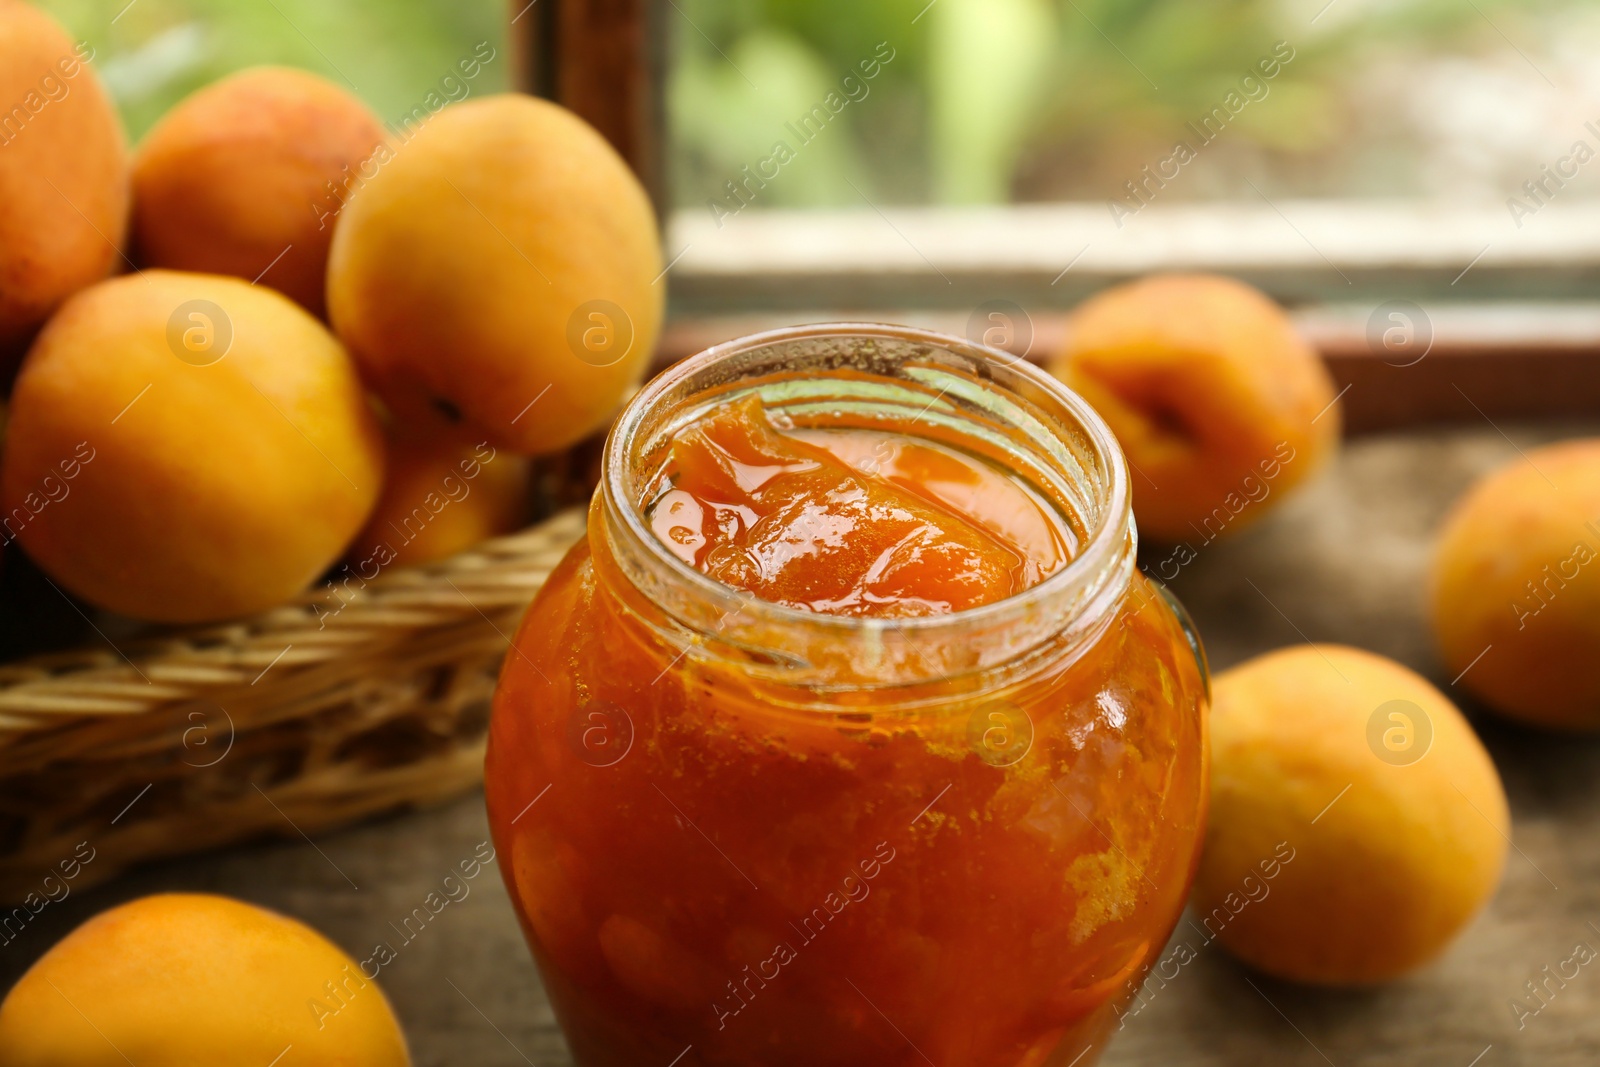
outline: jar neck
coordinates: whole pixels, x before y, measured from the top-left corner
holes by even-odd
[[[640,618],[686,656],[772,684],[835,692],[919,686],[1009,670],[1047,651],[1052,662],[1094,643],[1126,595],[1134,568],[1136,541],[1125,462],[1110,430],[1086,402],[1047,374],[1005,353],[930,331],[876,324],[829,324],[797,327],[747,337],[709,349],[666,370],[633,398],[608,436],[590,538],[608,581],[621,582],[647,606]],[[753,394],[798,425],[853,428],[890,427],[951,445],[1000,463],[1054,505],[1079,536],[1078,550],[1066,565],[1016,595],[964,611],[908,618],[828,615],[775,604],[707,577],[678,558],[654,534],[644,513],[645,495],[674,436],[712,408]]]

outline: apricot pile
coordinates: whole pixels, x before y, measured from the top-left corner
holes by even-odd
[[[22,101],[0,136],[0,366],[16,372],[0,476],[0,525],[57,587],[97,607],[155,623],[201,623],[243,617],[289,601],[346,560],[368,580],[384,567],[434,562],[527,522],[531,457],[560,450],[600,430],[638,380],[656,345],[665,297],[655,216],[640,185],[602,136],[556,105],[508,94],[451,107],[396,138],[362,101],[329,80],[284,67],[249,68],[197,91],[170,109],[129,156],[118,118],[83,46],[21,0],[0,0],[0,99]]]

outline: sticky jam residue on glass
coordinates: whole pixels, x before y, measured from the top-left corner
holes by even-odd
[[[781,605],[827,614],[896,617],[944,614],[998,601],[1036,584],[1070,562],[1079,541],[1061,512],[1025,482],[982,458],[916,434],[914,425],[882,429],[800,428],[750,395],[711,409],[673,436],[645,501],[646,516],[657,536],[683,561],[713,579]]]

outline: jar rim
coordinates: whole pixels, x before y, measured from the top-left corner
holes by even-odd
[[[757,613],[768,626],[803,627],[812,632],[830,634],[840,640],[895,633],[911,640],[945,638],[970,628],[1003,625],[1008,619],[1044,612],[1049,606],[1075,604],[1077,616],[1104,596],[1073,594],[1113,592],[1118,600],[1132,569],[1137,542],[1127,462],[1109,426],[1087,401],[1056,377],[1010,353],[941,332],[911,326],[861,322],[828,322],[772,329],[720,343],[671,365],[644,385],[628,403],[608,434],[602,459],[601,498],[613,535],[621,529],[631,549],[643,549],[652,568],[714,604],[737,600],[737,610]],[[630,461],[647,420],[661,403],[698,374],[735,357],[799,340],[859,338],[938,350],[971,360],[992,372],[1012,373],[1065,409],[1102,469],[1104,483],[1093,525],[1086,525],[1080,550],[1066,564],[1033,585],[1001,599],[947,613],[903,617],[827,614],[767,601],[703,574],[671,551],[646,523],[644,501],[633,498]],[[1104,588],[1119,570],[1126,572],[1114,590]],[[1060,616],[1057,631],[1070,628],[1075,618]]]

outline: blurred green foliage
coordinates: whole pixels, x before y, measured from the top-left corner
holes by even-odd
[[[1311,195],[1414,194],[1415,145],[1371,135],[1351,101],[1353,85],[1375,58],[1504,52],[1509,41],[1534,42],[1552,14],[1597,6],[1597,0],[1332,0],[1173,0],[665,0],[661,13],[668,52],[671,199],[681,207],[780,207],[893,203],[983,203],[1115,196],[1124,181],[1169,154],[1187,124],[1216,106],[1278,41],[1288,41],[1296,56],[1270,84],[1270,100],[1244,109],[1216,150],[1209,174],[1186,180],[1176,196],[1234,195],[1241,170],[1266,189]],[[474,94],[504,90],[510,78],[507,5],[497,0],[35,0],[91,46],[135,139],[183,95],[233,70],[263,62],[302,66],[351,87],[391,123],[418,105],[481,40],[498,53],[470,88]],[[790,126],[810,113],[828,120],[814,137]],[[781,165],[771,162],[780,142],[788,150]]]
[[[675,0],[666,14],[674,39],[669,111],[673,128],[673,194],[677,204],[702,208],[712,199],[737,207],[725,182],[772,151],[772,141],[881,42],[888,41],[897,56],[874,82],[869,100],[845,107],[827,135],[802,148],[778,178],[744,196],[759,207],[882,202],[987,202],[1113,196],[1123,180],[1170,153],[1186,124],[1215,107],[1278,41],[1288,41],[1295,57],[1269,85],[1271,104],[1244,108],[1224,150],[1259,164],[1254,175],[1267,186],[1321,195],[1350,193],[1351,173],[1372,160],[1349,150],[1360,118],[1349,106],[1351,83],[1369,58],[1504,51],[1508,37],[1532,40],[1537,19],[1593,0],[1337,0],[1319,15],[1323,0],[879,0]],[[1406,168],[1378,166],[1387,181]],[[1205,183],[1190,183],[1187,193],[1206,193]]]
[[[479,42],[489,41],[497,54],[470,87],[473,94],[503,90],[509,82],[507,8],[497,0],[131,0],[39,0],[39,5],[95,49],[95,62],[121,107],[130,136],[136,139],[175,102],[195,89],[233,71],[262,63],[282,64],[309,69],[345,86],[367,101],[385,121],[394,122],[423,100]]]

